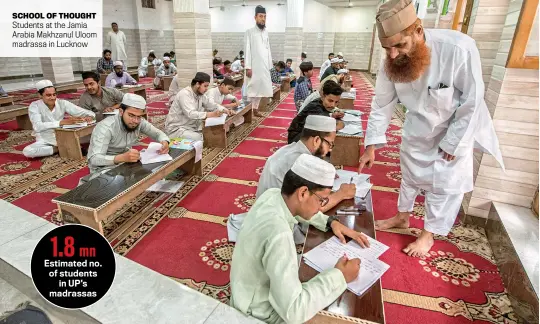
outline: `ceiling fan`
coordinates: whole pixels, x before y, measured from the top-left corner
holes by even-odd
[[[225,7],[223,5],[223,1],[220,1],[220,5],[218,6],[209,6],[210,9],[214,8],[218,8],[222,11],[225,11]]]

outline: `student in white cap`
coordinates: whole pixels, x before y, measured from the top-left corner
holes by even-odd
[[[165,123],[165,132],[172,138],[184,138],[196,141],[203,140],[202,128],[205,119],[213,117],[219,117],[223,114],[234,115],[235,112],[211,101],[205,95],[208,89],[211,80],[210,75],[203,72],[197,72],[190,85],[179,91],[175,98],[167,116]]]
[[[163,57],[163,59],[162,63],[156,71],[156,76],[154,80],[153,79],[153,83],[156,89],[161,88],[160,83],[161,83],[161,79],[165,76],[175,76],[177,72],[177,68],[176,67],[171,61],[170,57]]]
[[[339,84],[343,89],[343,84],[349,71],[346,69],[339,69],[335,74],[331,74],[325,77],[320,83],[319,92],[327,81],[331,80]]]
[[[504,171],[504,166],[498,140],[489,111],[484,100],[485,86],[483,81],[480,55],[474,39],[455,30],[424,29],[421,20],[417,17],[414,3],[410,0],[390,0],[380,5],[376,18],[376,24],[380,41],[386,52],[385,60],[380,66],[365,139],[366,148],[360,160],[360,169],[373,166],[375,158],[375,149],[386,145],[386,131],[398,99],[408,109],[403,129],[403,134],[400,155],[402,177],[398,203],[398,213],[394,217],[376,222],[376,228],[382,230],[393,228],[407,228],[416,197],[421,190],[425,191],[426,216],[424,222],[424,228],[418,238],[402,250],[411,257],[422,257],[428,254],[434,243],[434,235],[446,236],[451,230],[462,204],[464,194],[473,190],[473,149],[479,149],[492,155]]]
[[[306,120],[309,115],[316,115],[329,116],[336,119],[337,126],[337,130],[343,129],[344,125],[340,119],[344,116],[343,112],[335,111],[340,100],[343,89],[335,82],[331,81],[327,81],[324,85],[322,93],[320,98],[309,103],[304,109],[300,111],[292,121],[288,129],[288,144],[296,142],[300,139]]]
[[[328,76],[333,74],[337,74],[340,68],[340,64],[344,61],[343,60],[338,58],[335,58],[331,60],[331,66],[327,68],[324,72],[321,77],[321,80],[323,80]]]
[[[328,55],[328,59],[321,65],[318,77],[319,80],[321,80],[321,77],[322,75],[325,71],[331,64],[331,61],[334,57],[334,53],[329,53]]]
[[[155,55],[152,50],[148,55],[147,57],[143,57],[139,65],[138,70],[139,77],[146,77],[148,74],[148,69],[153,67],[159,63],[159,60],[157,60]]]
[[[336,120],[330,117],[317,115],[311,115],[306,118],[306,122],[299,141],[285,146],[276,151],[272,156],[270,156],[264,166],[263,171],[259,180],[256,195],[257,200],[269,189],[274,188],[281,188],[286,174],[300,155],[305,154],[310,154],[323,160],[331,152],[334,145],[336,134]],[[321,208],[321,212],[325,212],[331,209],[343,200],[354,198],[356,190],[355,184],[343,184],[338,190],[330,195],[328,203]],[[227,224],[230,242],[234,240],[235,235],[231,233],[238,231],[247,214],[231,214]],[[360,234],[343,226],[334,229],[334,233],[339,236],[348,236],[355,239],[364,239]],[[328,217],[321,213],[311,219],[310,223],[321,230],[325,230]]]
[[[80,181],[83,182],[90,180],[107,171],[116,165],[125,162],[137,162],[140,157],[140,153],[131,147],[139,142],[138,137],[143,134],[162,144],[161,155],[169,152],[169,139],[167,135],[142,117],[145,115],[146,101],[142,96],[130,93],[126,93],[123,98],[118,115],[107,118],[97,124],[92,134],[88,155],[88,164],[91,174]]]
[[[124,85],[134,85],[138,82],[128,73],[124,71],[123,67],[123,63],[120,61],[114,61],[114,71],[109,74],[106,79],[105,86],[108,87],[121,87]]]
[[[33,130],[33,134],[36,138],[36,142],[27,146],[23,150],[23,154],[29,158],[43,157],[52,155],[58,151],[54,129],[62,126],[94,121],[95,117],[94,112],[77,106],[67,100],[57,99],[57,92],[51,81],[47,80],[41,80],[36,83],[36,88],[40,99],[31,103],[28,109],[29,118],[32,124]],[[66,113],[72,117],[65,118]]]
[[[249,314],[266,323],[304,323],[333,302],[347,289],[347,283],[356,279],[360,270],[360,260],[341,257],[333,268],[322,272],[309,281],[301,283],[298,273],[298,262],[295,242],[293,236],[293,229],[300,220],[308,221],[327,203],[335,177],[335,168],[327,162],[310,154],[302,154],[286,174],[282,187],[269,189],[258,199],[250,210],[241,229],[233,253],[230,278],[231,292],[230,305],[245,314]]]
[[[343,61],[343,53],[342,52],[338,52],[337,57],[339,58],[337,59],[342,59]]]

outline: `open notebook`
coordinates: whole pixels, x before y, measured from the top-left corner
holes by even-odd
[[[140,160],[142,164],[148,164],[167,161],[171,161],[173,159],[171,155],[167,154],[160,154],[159,152],[162,147],[162,143],[153,142],[149,144],[147,148],[142,150],[140,153]]]
[[[336,178],[334,182],[333,191],[337,191],[342,184],[347,184],[351,183],[355,184],[356,188],[356,192],[355,197],[365,198],[372,186],[372,184],[368,181],[371,175],[365,174],[359,174],[356,172],[344,170],[336,170]]]
[[[347,289],[355,294],[360,296],[366,291],[389,269],[389,265],[379,260],[378,257],[384,253],[389,247],[369,237],[370,248],[362,248],[356,242],[351,241],[346,244],[342,244],[337,237],[334,236],[308,252],[304,254],[304,260],[307,265],[320,272],[329,269],[334,268],[338,260],[345,255],[350,259],[360,258],[361,262],[360,269],[358,277],[347,285]]]

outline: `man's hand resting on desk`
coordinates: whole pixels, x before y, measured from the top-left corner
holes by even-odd
[[[346,243],[345,236],[349,237],[358,243],[362,248],[369,247],[369,242],[365,234],[361,233],[362,232],[357,232],[342,224],[338,221],[333,221],[330,226],[333,232],[344,245]]]
[[[360,259],[355,259],[349,260],[346,256],[342,256],[338,261],[335,266],[335,268],[336,268],[342,272],[346,282],[349,283],[355,280],[358,276],[360,269],[360,263],[361,263]]]
[[[210,118],[219,117],[224,113],[224,111],[216,110],[215,111],[209,112],[206,113],[206,118]]]
[[[169,142],[167,141],[163,141],[159,143],[163,146],[162,147],[161,150],[157,153],[162,154],[167,154],[169,151]]]
[[[140,152],[135,149],[131,149],[126,152],[122,154],[115,156],[114,160],[115,164],[124,163],[124,162],[133,163],[139,161],[140,157]]]
[[[72,125],[80,123],[86,122],[86,121],[85,117],[75,117],[71,116],[73,117],[66,118],[60,121],[60,126],[68,125]]]

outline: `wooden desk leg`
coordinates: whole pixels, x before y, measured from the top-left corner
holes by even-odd
[[[83,157],[81,150],[79,137],[77,133],[75,132],[56,131],[55,133],[60,157],[64,158],[75,159],[82,159]]]
[[[252,123],[253,115],[253,111],[251,108],[249,111],[244,114],[244,123],[250,124]]]
[[[32,124],[30,120],[28,115],[23,115],[21,116],[17,116],[16,118],[19,130],[20,129],[27,130],[31,130],[33,129]]]
[[[189,161],[184,164],[185,165],[180,166],[180,169],[184,171],[188,174],[191,175],[195,175],[202,176],[202,159],[196,163],[194,158]]]
[[[225,148],[227,145],[227,141],[226,132],[223,125],[215,125],[217,126],[205,127],[203,129],[203,134],[204,146],[213,147]]]
[[[100,220],[98,222],[95,212],[77,208],[69,206],[64,206],[57,203],[60,218],[67,224],[72,223],[76,224],[80,224],[88,226],[94,229],[103,235],[103,228]]]
[[[269,111],[268,110],[269,102],[269,98],[263,97],[260,101],[258,111],[263,112]]]
[[[146,89],[142,89],[142,90],[135,91],[134,93],[143,97],[144,99],[145,97],[145,101],[147,99],[146,94]]]

